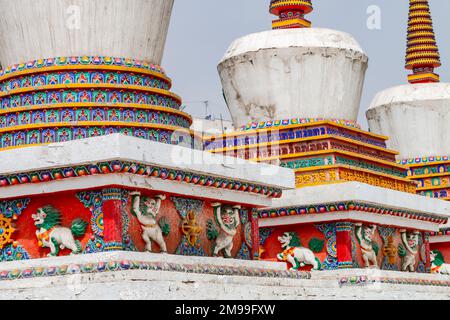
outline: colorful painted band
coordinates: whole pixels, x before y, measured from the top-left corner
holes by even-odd
[[[357,211],[386,215],[429,222],[440,224],[446,223],[449,219],[447,217],[437,216],[419,212],[405,211],[399,210],[395,208],[387,208],[363,202],[343,202],[339,203],[332,203],[299,207],[278,208],[270,209],[264,209],[259,211],[259,216],[261,219],[282,217],[299,215],[318,214],[322,214],[353,211]]]
[[[168,91],[156,88],[140,86],[125,86],[106,84],[71,84],[67,85],[53,85],[36,88],[27,88],[0,93],[1,109],[14,108],[33,105],[56,103],[91,102],[128,103],[141,103],[161,105],[174,108],[179,109],[181,102],[180,97]]]
[[[318,167],[312,168],[302,171],[297,170],[296,175],[296,184],[297,188],[320,185],[324,184],[348,182],[354,181],[368,184],[394,190],[411,193],[416,193],[416,183],[407,179],[403,179],[399,177],[387,175],[380,173],[375,173],[368,170],[340,165],[336,165],[334,166],[326,166],[322,168]]]
[[[423,164],[425,165],[430,163],[434,163],[438,162],[439,163],[450,162],[450,157],[448,156],[436,156],[434,157],[425,157],[409,158],[400,160],[399,163],[403,164],[404,165],[410,165]]]
[[[385,141],[389,138],[366,133],[354,128],[342,126],[330,121],[318,121],[320,122],[285,126],[283,127],[259,129],[254,130],[234,132],[230,134],[226,134],[217,136],[210,136],[205,138],[205,149],[210,150],[241,146],[251,144],[257,144],[278,141],[313,137],[327,135],[333,135],[376,146],[386,149],[386,145]]]
[[[194,139],[201,139],[189,130],[183,128],[160,124],[120,122],[90,122],[85,122],[38,124],[16,127],[17,131],[9,132],[1,132],[5,130],[0,128],[0,149],[7,149],[30,145],[38,145],[63,142],[117,133],[169,144],[184,145],[191,147],[194,145]]]
[[[401,285],[418,285],[427,286],[450,287],[450,281],[445,280],[413,279],[401,278],[379,277],[356,276],[352,277],[344,277],[339,280],[339,286],[350,286],[361,285],[361,286],[373,284],[378,284]]]
[[[170,108],[139,105],[131,106],[127,104],[111,107],[104,104],[91,104],[88,108],[83,104],[71,104],[80,106],[69,108],[62,108],[51,105],[44,108],[36,108],[24,111],[11,113],[0,113],[0,128],[6,128],[15,129],[34,124],[65,123],[89,121],[106,122],[131,122],[160,124],[189,128],[192,122],[191,117]]]
[[[243,131],[270,128],[284,126],[301,124],[308,123],[313,123],[321,121],[325,121],[328,119],[322,118],[295,118],[291,119],[281,120],[277,120],[262,122],[256,122],[250,123],[241,127],[240,130]],[[355,122],[346,120],[336,119],[330,119],[328,121],[340,124],[346,126],[352,127],[360,129],[360,126]]]
[[[3,70],[0,70],[0,81],[5,80],[4,76],[16,76],[22,72],[27,71],[37,72],[40,69],[52,67],[81,66],[86,66],[92,65],[97,67],[106,66],[115,66],[141,69],[156,72],[164,75],[165,73],[163,69],[159,66],[142,61],[131,59],[94,56],[84,56],[82,57],[65,57],[51,58],[31,61],[27,63],[18,64],[7,67]]]
[[[88,165],[66,167],[55,169],[9,175],[0,177],[0,187],[8,187],[6,186],[34,183],[47,182],[55,180],[101,174],[121,173],[134,174],[142,176],[193,184],[206,187],[231,190],[232,191],[253,193],[278,198],[283,194],[281,189],[248,183],[235,180],[224,179],[211,176],[198,175],[196,173],[160,167],[152,166],[141,163],[135,163],[120,161],[112,161],[110,162],[95,163]]]
[[[6,91],[17,90],[27,88],[37,88],[51,85],[74,84],[113,84],[127,86],[127,85],[144,86],[163,89],[166,90],[170,90],[171,83],[164,78],[162,79],[152,75],[143,75],[130,72],[104,71],[95,69],[92,71],[81,70],[81,71],[48,72],[41,74],[28,75],[12,78],[6,81],[0,83],[0,91]]]
[[[135,270],[161,271],[172,272],[179,272],[193,274],[227,275],[232,276],[260,277],[277,278],[302,279],[306,280],[311,278],[310,272],[297,272],[243,267],[218,266],[209,264],[183,264],[173,263],[153,262],[131,261],[123,260],[121,261],[115,261],[81,264],[75,264],[47,267],[36,267],[25,269],[4,271],[0,272],[0,281],[60,276],[78,274],[90,274],[107,272]]]

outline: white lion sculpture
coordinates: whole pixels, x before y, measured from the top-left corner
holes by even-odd
[[[61,227],[61,212],[52,206],[46,206],[37,210],[37,213],[32,215],[36,228],[36,235],[38,240],[39,246],[43,247],[50,248],[50,252],[47,256],[56,256],[59,254],[59,250],[67,248],[72,250],[72,254],[77,254],[81,252],[82,248],[81,243],[74,237],[84,237],[88,223],[80,219],[73,220],[71,228]]]
[[[286,261],[290,263],[293,267],[290,269],[295,272],[306,265],[312,265],[314,270],[320,270],[320,263],[311,250],[305,247],[301,247],[299,238],[296,232],[286,232],[281,236],[277,238],[281,244],[281,246],[284,251],[277,255],[278,260],[282,261]]]
[[[432,273],[437,273],[446,275],[450,275],[450,264],[445,263],[444,260],[442,253],[437,250],[434,250],[430,252],[431,270]]]

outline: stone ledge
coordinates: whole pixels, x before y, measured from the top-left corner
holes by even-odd
[[[450,276],[384,271],[369,269],[354,269],[330,271],[314,271],[310,273],[298,273],[286,271],[283,263],[257,261],[246,261],[218,258],[193,257],[129,252],[110,252],[106,253],[0,263],[1,279],[10,270],[37,270],[43,274],[52,268],[54,273],[50,276],[20,277],[5,281],[0,281],[0,299],[139,299],[181,299],[185,300],[202,299],[227,299],[236,300],[247,299],[262,300],[307,299],[446,299],[450,298]],[[58,267],[68,271],[64,274],[59,274],[55,271]],[[93,271],[97,266],[101,266],[101,271]]]
[[[119,160],[127,162],[135,162],[147,165],[175,170],[179,170],[195,174],[216,177],[265,186],[270,188],[285,189],[292,189],[296,186],[293,170],[265,164],[258,164],[245,160],[217,155],[211,153],[127,136],[120,134],[112,134],[110,135],[39,146],[1,151],[0,175],[5,176],[13,174],[46,170]]]
[[[6,262],[0,264],[0,281],[60,276],[134,270],[166,271],[173,272],[216,275],[281,278],[304,279],[310,278],[310,272],[295,272],[287,271],[284,263],[256,261],[203,257],[192,257],[162,254],[127,252],[107,252],[84,255],[76,255],[65,257],[55,257],[51,258]]]

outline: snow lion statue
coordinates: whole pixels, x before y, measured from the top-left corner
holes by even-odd
[[[445,263],[443,256],[441,252],[437,250],[432,250],[430,253],[431,271],[431,273],[437,273],[441,274],[450,275],[450,264]]]
[[[281,261],[285,261],[289,262],[293,266],[290,270],[296,271],[300,268],[306,265],[312,265],[314,270],[320,270],[320,263],[311,250],[300,245],[300,240],[296,232],[286,232],[281,236],[277,238],[281,244],[281,246],[284,251],[276,257]]]
[[[70,229],[61,226],[61,214],[59,210],[51,206],[45,206],[37,210],[37,213],[32,215],[36,228],[36,234],[40,247],[46,248],[50,248],[50,252],[47,256],[56,256],[59,254],[59,250],[67,248],[72,250],[72,254],[76,254],[81,253],[82,249],[80,241],[74,239],[77,237],[84,237],[88,223],[80,219],[74,220]]]

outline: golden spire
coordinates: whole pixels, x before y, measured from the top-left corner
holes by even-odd
[[[311,22],[305,19],[304,15],[309,13],[313,11],[311,0],[271,0],[270,7],[270,13],[279,17],[279,19],[273,21],[272,25],[272,29],[304,28],[311,28]]]
[[[410,0],[408,30],[407,42],[406,63],[405,68],[414,72],[408,76],[408,80],[411,84],[418,83],[428,83],[440,81],[439,75],[434,73],[434,69],[441,66],[439,51],[436,42],[428,0]]]

